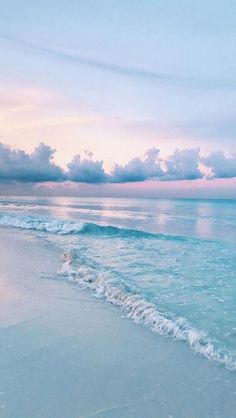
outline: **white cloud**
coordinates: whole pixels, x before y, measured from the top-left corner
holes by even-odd
[[[53,157],[55,150],[48,146],[42,143],[36,148],[33,153],[29,154],[21,150],[14,150],[0,143],[0,180],[15,180],[29,182],[59,181],[60,181],[65,179],[65,175],[60,167],[54,164]]]
[[[74,156],[73,160],[68,165],[68,179],[72,181],[84,183],[103,183],[107,181],[107,176],[103,168],[103,161],[93,161],[92,158],[93,154],[86,150],[86,156],[83,160],[80,155]]]
[[[176,150],[165,162],[166,169],[165,174],[165,180],[193,180],[198,179],[204,177],[199,168],[200,156],[200,148],[195,148],[193,149]]]
[[[161,160],[159,156],[160,150],[155,148],[147,150],[145,154],[144,159],[136,158],[133,159],[129,162],[123,166],[119,165],[115,165],[110,177],[110,182],[118,183],[144,181],[148,179],[152,179],[156,178],[157,179],[162,177],[164,173],[161,167]]]
[[[217,152],[212,152],[207,155],[207,156],[202,158],[202,161],[208,168],[209,166],[212,172],[212,177],[217,178],[231,178],[236,177],[236,154],[234,154],[228,157],[221,151],[215,151]]]

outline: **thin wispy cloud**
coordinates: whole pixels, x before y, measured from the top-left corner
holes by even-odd
[[[131,67],[97,59],[92,57],[88,57],[78,53],[73,53],[59,50],[35,44],[23,39],[5,34],[0,34],[0,40],[30,50],[35,53],[42,54],[56,60],[64,61],[76,65],[89,67],[94,69],[108,72],[123,76],[154,82],[162,83],[179,87],[207,89],[236,89],[236,79],[228,79],[205,76],[197,76],[193,77],[185,74],[171,74],[155,70],[148,70],[143,68]]]

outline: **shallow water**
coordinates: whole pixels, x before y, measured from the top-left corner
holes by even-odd
[[[176,340],[182,340],[192,350],[204,356],[210,361],[214,361],[233,371],[236,366],[236,211],[236,201],[171,200],[133,199],[31,198],[9,198],[0,200],[0,225],[18,229],[28,230],[58,245],[66,254],[64,262],[55,277],[89,289],[95,294],[120,307],[122,314],[140,323],[158,333]]]

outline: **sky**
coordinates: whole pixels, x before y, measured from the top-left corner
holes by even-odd
[[[236,2],[232,0],[200,0],[193,2],[186,0],[40,0],[0,0],[0,46],[1,56],[0,91],[0,193],[67,194],[164,197],[193,197],[236,198]]]

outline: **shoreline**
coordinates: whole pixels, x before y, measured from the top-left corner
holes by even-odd
[[[232,418],[232,411],[236,409],[235,374],[224,369],[191,352],[185,344],[154,334],[149,330],[122,317],[117,308],[94,297],[88,291],[72,288],[66,282],[39,278],[41,273],[53,274],[62,262],[60,253],[51,245],[42,239],[38,239],[31,233],[1,227],[0,234],[0,287],[6,291],[0,294],[1,317],[0,326],[0,370],[1,374],[0,393],[1,418],[87,418],[91,417],[104,418],[153,418],[157,417],[164,418]]]

